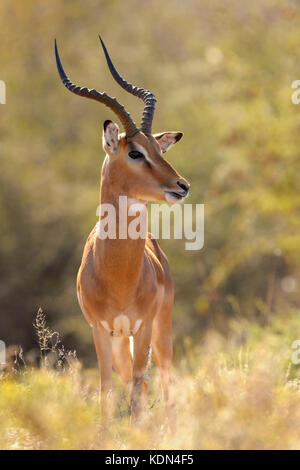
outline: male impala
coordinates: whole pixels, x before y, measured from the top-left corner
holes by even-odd
[[[137,417],[141,407],[141,395],[147,390],[144,378],[150,345],[161,376],[165,401],[168,409],[169,390],[169,374],[172,357],[172,312],[174,292],[169,265],[165,255],[150,234],[145,238],[131,239],[118,237],[118,224],[116,238],[99,239],[102,216],[89,235],[85,246],[77,280],[77,290],[80,307],[92,329],[101,378],[101,395],[102,407],[107,394],[111,390],[112,366],[119,374],[125,383],[133,382],[131,397],[131,410],[133,417]],[[106,155],[102,169],[100,188],[100,204],[113,204],[118,217],[119,207],[119,196],[127,196],[129,203],[140,201],[146,205],[148,201],[159,201],[178,202],[188,195],[189,185],[161,155],[182,137],[182,132],[168,132],[152,135],[151,130],[156,101],[154,95],[150,92],[127,83],[116,70],[104,44],[99,36],[105,54],[108,66],[113,77],[122,88],[145,101],[141,127],[138,128],[127,111],[116,99],[92,89],[78,87],[69,80],[63,69],[55,42],[56,63],[60,77],[64,85],[75,94],[98,101],[113,110],[123,125],[125,133],[119,134],[118,125],[110,121],[104,121],[103,145]],[[133,336],[134,352],[132,359],[129,336]]]

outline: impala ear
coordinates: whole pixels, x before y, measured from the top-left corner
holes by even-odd
[[[117,151],[119,141],[118,138],[119,133],[119,129],[117,124],[109,120],[105,120],[103,127],[103,147],[105,151],[109,153],[113,153]]]
[[[164,153],[183,137],[183,133],[181,132],[164,132],[166,133],[156,134],[154,136],[160,146],[162,153]]]

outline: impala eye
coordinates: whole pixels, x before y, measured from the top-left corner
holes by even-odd
[[[135,150],[128,152],[128,156],[133,159],[143,159],[145,158],[143,154],[140,152]]]

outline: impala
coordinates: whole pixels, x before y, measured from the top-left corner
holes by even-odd
[[[132,239],[128,237],[124,239],[117,235],[115,239],[100,239],[99,230],[103,219],[100,215],[99,221],[90,233],[85,246],[77,279],[77,291],[79,303],[83,314],[92,328],[101,379],[101,401],[104,413],[107,406],[106,399],[112,387],[112,366],[124,381],[131,384],[131,414],[135,418],[139,415],[147,387],[145,380],[145,373],[151,344],[155,362],[159,369],[167,412],[170,412],[169,386],[172,355],[172,311],[174,295],[174,289],[168,260],[155,239],[149,234],[144,238]],[[103,136],[103,148],[106,154],[102,169],[100,185],[100,204],[114,204],[117,216],[119,208],[119,196],[127,196],[129,204],[138,201],[146,206],[148,201],[166,201],[171,203],[181,201],[188,195],[189,185],[162,156],[167,150],[184,135],[180,132],[166,132],[155,134],[151,132],[156,100],[151,92],[131,85],[120,76],[114,66],[102,40],[99,36],[110,72],[118,84],[128,92],[144,101],[144,109],[140,129],[136,125],[130,115],[116,99],[94,89],[82,88],[72,83],[64,72],[55,41],[55,52],[58,71],[63,84],[71,91],[77,95],[95,100],[109,107],[118,117],[124,128],[124,133],[119,134],[118,125],[110,120],[104,121]],[[133,358],[130,349],[130,337],[133,337]]]

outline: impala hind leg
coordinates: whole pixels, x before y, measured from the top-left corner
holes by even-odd
[[[97,356],[100,375],[101,383],[101,404],[102,414],[105,420],[110,416],[112,409],[111,403],[112,397],[112,343],[110,334],[101,326],[93,327],[93,335]]]
[[[121,378],[125,384],[130,384],[132,380],[133,362],[130,350],[130,342],[129,337],[114,337],[112,342],[113,366],[115,370]]]
[[[133,384],[131,398],[131,413],[134,420],[138,418],[141,412],[142,407],[145,403],[147,387],[145,380],[145,376],[148,360],[150,348],[151,336],[151,326],[147,326],[143,325],[138,332],[134,338],[134,348],[133,371]]]
[[[159,370],[166,409],[167,416],[171,423],[174,422],[174,402],[171,389],[170,391],[170,372],[173,354],[172,333],[172,323],[170,315],[163,315],[163,313],[159,313],[155,319],[153,324],[151,346],[152,344],[152,350],[155,362]]]

